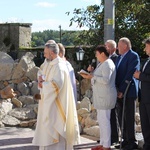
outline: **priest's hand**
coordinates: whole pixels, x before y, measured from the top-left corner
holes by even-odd
[[[38,84],[39,88],[42,88],[42,84],[44,81],[42,76],[39,76],[38,80]]]

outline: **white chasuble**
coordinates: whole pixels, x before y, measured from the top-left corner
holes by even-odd
[[[38,74],[43,76],[45,80],[42,85],[42,86],[41,90],[40,88],[41,100],[39,100],[38,112],[37,123],[35,133],[33,140],[33,144],[39,146],[40,146],[40,150],[59,150],[58,147],[59,146],[61,147],[60,150],[69,150],[73,149],[73,145],[79,143],[80,141],[79,129],[77,115],[75,102],[71,83],[68,71],[67,70],[66,66],[58,56],[57,58],[50,62],[46,61],[42,64]]]

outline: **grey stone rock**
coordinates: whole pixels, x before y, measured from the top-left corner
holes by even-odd
[[[91,89],[91,81],[88,79],[83,79],[81,82],[81,94],[84,95],[87,90],[90,89]]]
[[[37,79],[37,73],[39,69],[39,68],[35,66],[32,68],[30,68],[30,70],[26,72],[26,76],[32,81],[36,81]]]
[[[81,109],[77,110],[77,114],[83,117],[87,116],[89,113],[90,115],[90,113],[87,108],[79,108]]]
[[[88,135],[96,137],[100,138],[98,137],[100,137],[100,133],[99,126],[93,126],[89,128],[84,128],[83,131],[85,133]]]
[[[26,83],[22,82],[24,83],[18,83],[17,88],[18,91],[23,95],[29,95],[30,93],[30,91]]]
[[[91,115],[87,116],[87,118],[85,120],[85,127],[87,128],[98,125],[98,124],[97,120],[92,119],[90,116]]]
[[[14,63],[14,61],[11,56],[4,52],[0,52],[0,63]]]
[[[30,105],[35,103],[34,98],[33,100],[33,96],[27,95],[29,96],[23,95],[25,96],[21,96],[17,99],[23,103],[23,105]]]
[[[2,79],[2,81],[6,80],[10,80],[12,75],[12,71],[14,66],[14,60],[7,54],[3,52],[0,52],[0,73],[1,71],[0,76],[0,82]]]
[[[35,67],[35,64],[33,60],[34,56],[31,52],[28,52],[20,59],[19,64],[23,69],[27,72],[34,67]]]
[[[2,119],[2,123],[6,124],[4,125],[15,126],[20,124],[20,121],[14,117],[7,115]]]
[[[3,119],[6,114],[3,108],[0,107],[0,121]]]
[[[26,121],[22,121],[20,124],[20,127],[33,127],[35,125],[36,121],[36,119],[32,120]]]
[[[12,78],[13,80],[22,78],[23,77],[24,77],[26,72],[19,63],[15,63],[12,74]]]
[[[81,108],[87,108],[89,112],[90,110],[91,112],[91,103],[89,98],[88,97],[84,97],[81,102],[80,105]]]
[[[38,114],[38,104],[30,104],[32,105],[27,105],[26,108],[30,108],[33,109],[36,114]]]
[[[39,94],[40,92],[38,88],[38,82],[36,81],[32,81],[31,94],[32,95],[34,96],[35,94]]]
[[[85,91],[85,93],[84,97],[88,97],[90,100],[92,97],[93,93],[91,89],[89,89]]]
[[[33,109],[31,108],[17,108],[13,109],[13,110],[9,112],[9,115],[14,117],[20,120],[26,120],[35,119],[36,117],[36,115]]]
[[[11,111],[13,106],[11,102],[7,101],[3,101],[1,104],[0,108],[6,113],[4,114],[6,114]]]
[[[14,105],[19,108],[21,108],[23,105],[21,101],[20,101],[16,98],[12,98],[12,101],[13,105]]]

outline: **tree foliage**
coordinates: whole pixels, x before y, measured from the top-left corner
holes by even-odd
[[[150,36],[150,16],[149,18],[150,12],[150,1],[148,0],[116,0],[115,3],[115,37],[116,43],[120,37],[127,37],[131,40],[133,48],[136,51],[141,55],[143,54],[142,51],[143,47],[142,43],[143,39],[149,36]],[[104,0],[103,0],[101,4],[102,5],[92,5],[87,7],[86,9],[80,8],[79,9],[75,8],[73,11],[74,16],[70,19],[70,26],[74,24],[72,23],[77,23],[78,27],[87,27],[90,29],[88,30],[82,31],[78,38],[80,43],[85,44],[92,45],[96,45],[100,43],[102,44],[104,40],[103,41],[104,33]],[[65,14],[70,15],[70,11]]]
[[[71,46],[75,45],[76,42],[77,44],[76,40],[76,36],[77,38],[80,33],[80,31],[67,31],[63,30],[61,31],[61,35],[60,34],[60,31],[50,30],[46,30],[42,32],[33,32],[32,35],[32,47],[43,46],[47,40],[48,41],[50,39],[52,39],[56,41],[57,43],[60,42],[60,36],[61,36],[61,44],[62,42],[63,44],[63,45],[67,46]]]
[[[103,30],[104,25],[103,24],[104,17],[103,12],[103,5],[97,6],[99,5],[90,5],[92,6],[87,6],[87,9],[81,8],[77,9],[75,8],[73,12],[74,16],[74,17],[70,19],[70,25],[71,27],[73,23],[77,23],[77,25],[79,28],[82,27],[88,27],[89,29],[90,30],[85,30],[81,31],[79,35],[76,39],[76,43],[80,43],[80,45],[96,45],[101,41],[103,41],[103,36],[102,36],[104,31]],[[65,13],[68,15],[71,13],[67,12]]]

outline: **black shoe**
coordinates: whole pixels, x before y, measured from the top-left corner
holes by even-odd
[[[123,150],[131,150],[138,149],[138,145],[135,143],[131,143],[133,144],[129,144],[124,147]]]
[[[115,145],[119,144],[119,141],[118,140],[114,140],[114,138],[111,142],[111,145]]]
[[[121,147],[122,148],[124,148],[127,144],[127,142],[125,141],[123,141]],[[117,149],[120,149],[120,144],[113,146]]]

